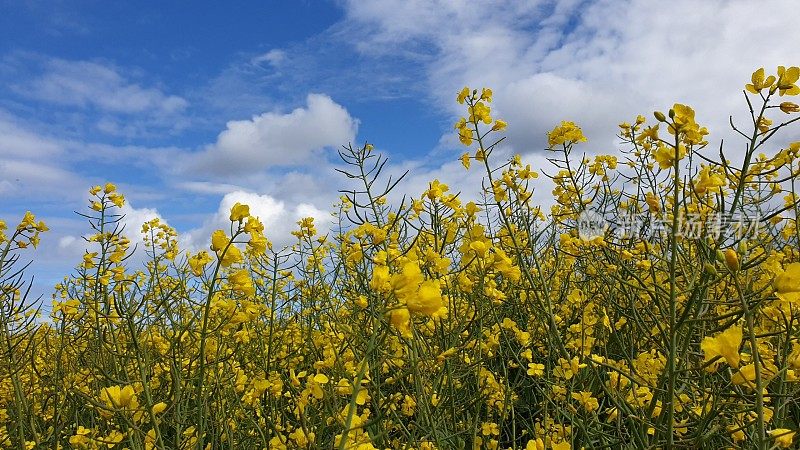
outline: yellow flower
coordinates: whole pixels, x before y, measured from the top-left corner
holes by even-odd
[[[566,441],[562,441],[560,442],[551,446],[552,450],[571,450],[572,448],[571,444]]]
[[[243,205],[237,202],[231,209],[230,218],[231,222],[241,221],[246,218],[250,216],[249,205]]]
[[[793,113],[800,112],[800,105],[790,102],[783,102],[779,104],[779,109],[783,112],[787,114]]]
[[[254,233],[259,234],[263,233],[264,229],[264,225],[258,218],[253,216],[249,216],[247,221],[244,227],[244,231],[252,236]]]
[[[659,212],[661,208],[660,206],[659,199],[652,193],[648,191],[645,196],[646,203],[651,211],[655,213]]]
[[[776,80],[775,76],[770,75],[769,77],[765,79],[765,72],[764,68],[760,68],[751,75],[751,84],[746,84],[746,89],[750,92],[754,94],[758,93],[762,90],[771,86]]]
[[[116,187],[113,183],[107,182],[109,183],[106,183],[103,189],[103,190],[105,194],[109,194],[116,191],[117,188]]]
[[[689,145],[702,145],[706,143],[702,138],[709,133],[705,127],[700,127],[695,120],[695,111],[690,107],[686,105],[675,103],[670,112],[673,119],[673,123],[669,125],[668,131],[673,135],[680,134],[683,142]],[[678,158],[682,159],[683,155]]]
[[[106,387],[101,391],[100,398],[109,407],[117,409],[134,409],[139,406],[133,386],[127,385],[123,387],[117,386]]]
[[[548,144],[550,148],[563,144],[567,145],[580,142],[586,142],[587,140],[583,134],[581,128],[577,126],[574,122],[568,121],[562,121],[561,123],[548,133]]]
[[[410,338],[412,337],[412,334],[410,326],[410,313],[408,309],[403,307],[392,310],[390,313],[390,321],[393,327],[397,329],[403,337]]]
[[[380,292],[387,292],[390,288],[389,284],[391,279],[388,266],[382,265],[376,265],[373,270],[372,278],[370,282],[370,287],[374,290]]]
[[[733,384],[740,385],[746,384],[751,387],[755,387],[752,382],[756,379],[755,378],[756,373],[754,364],[748,364],[743,366],[735,373],[731,377],[731,381]]]
[[[538,439],[533,439],[528,441],[526,444],[525,450],[545,450],[545,446],[544,441],[540,438],[536,438]]]
[[[465,168],[465,169],[469,169],[470,167],[470,163],[471,161],[469,152],[467,152],[462,155],[460,159],[462,164]]]
[[[705,166],[700,172],[698,178],[694,186],[695,190],[700,196],[708,191],[719,192],[721,187],[725,186],[725,181],[719,174],[712,174],[710,166]]]
[[[672,146],[660,145],[653,154],[653,156],[661,169],[667,169],[673,167],[675,161],[675,148]],[[678,161],[682,159],[686,156],[686,148],[681,144],[679,144],[677,153]]]
[[[255,293],[255,289],[253,285],[252,280],[249,273],[246,269],[241,269],[228,276],[228,279],[231,284],[233,289],[238,292],[242,293],[248,296],[253,296]]]
[[[465,86],[459,93],[457,96],[457,101],[459,104],[463,104],[466,99],[470,94],[470,90],[469,88]]]
[[[800,301],[800,262],[794,262],[786,266],[783,272],[777,275],[773,283],[777,296],[785,301],[794,302]]]
[[[538,363],[530,363],[528,364],[527,375],[535,377],[542,376],[544,373],[545,368],[544,364]]]
[[[222,267],[228,267],[243,260],[242,254],[238,247],[230,245],[225,252],[221,255],[221,259],[220,263]]]
[[[422,273],[416,262],[408,262],[404,264],[400,273],[392,275],[391,280],[392,289],[398,300],[406,305],[409,311],[413,314],[419,314],[429,316],[437,312],[442,307],[440,288],[438,282],[434,280],[425,281]]]
[[[741,325],[734,325],[714,337],[705,337],[701,343],[701,349],[704,353],[706,363],[718,357],[722,357],[732,368],[738,368],[740,360],[739,348],[741,344],[743,333]]]
[[[34,215],[30,211],[26,211],[21,221],[17,227],[17,230],[20,231],[36,227],[36,220]]]
[[[83,262],[82,266],[87,269],[91,269],[91,268],[95,267],[94,260],[98,253],[96,252],[86,252],[83,257]]]
[[[800,292],[800,262],[794,262],[786,266],[783,272],[776,276],[773,285],[776,291],[780,293]]]
[[[486,124],[491,124],[492,120],[490,113],[490,108],[483,102],[479,101],[469,108],[470,114],[469,122],[482,122]]]
[[[783,66],[778,66],[778,73],[777,86],[780,96],[787,95],[796,95],[800,94],[800,86],[795,84],[800,78],[800,67],[790,67],[787,69]]]
[[[796,432],[783,428],[769,430],[768,434],[775,439],[775,444],[782,448],[788,448],[792,446],[793,439],[796,433]]]
[[[192,273],[196,276],[200,276],[203,272],[205,267],[208,263],[212,261],[211,257],[206,251],[202,251],[188,258],[188,263],[191,269]]]
[[[408,310],[414,314],[420,314],[430,316],[434,314],[441,308],[442,304],[440,289],[438,282],[434,280],[429,280],[424,282],[420,285],[416,295],[411,296],[406,302]]]
[[[112,193],[108,198],[114,205],[120,208],[124,206],[125,200],[125,199],[124,195],[116,193]]]
[[[593,412],[599,408],[599,404],[597,399],[593,397],[591,392],[585,391],[578,392],[572,392],[571,397],[576,400],[589,412]]]
[[[164,411],[167,407],[167,404],[164,402],[160,402],[153,405],[152,410],[153,414],[159,414]]]
[[[223,230],[219,229],[212,233],[211,244],[211,250],[215,252],[219,252],[225,248],[231,240],[227,236]]]
[[[252,254],[259,255],[263,254],[270,245],[269,241],[262,234],[253,233],[250,239],[247,244]]]

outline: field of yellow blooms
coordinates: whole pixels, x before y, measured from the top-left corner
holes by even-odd
[[[36,311],[40,302],[27,298],[23,262],[48,227],[28,212],[16,228],[0,222],[0,449],[392,449],[797,448],[800,428],[800,231],[797,226],[800,172],[800,143],[780,141],[794,131],[800,108],[786,98],[800,94],[798,67],[779,67],[773,75],[759,68],[745,88],[747,123],[731,123],[740,142],[707,147],[708,131],[690,107],[682,104],[620,125],[621,156],[575,156],[585,138],[577,124],[564,121],[548,134],[550,167],[532,168],[516,156],[504,161],[493,157],[507,123],[491,117],[492,91],[465,89],[456,96],[466,112],[455,127],[467,151],[461,159],[465,169],[484,173],[483,200],[468,203],[436,180],[417,198],[395,205],[386,200],[395,183],[381,172],[385,159],[368,145],[340,150],[347,176],[361,185],[340,198],[334,230],[318,230],[312,218],[299,221],[292,247],[274,249],[261,222],[239,203],[230,210],[230,228],[212,233],[209,250],[189,253],[178,248],[177,232],[157,220],[143,224],[147,264],[135,268],[126,262],[134,249],[122,232],[119,209],[126,201],[113,184],[93,187],[86,216],[92,229],[91,246],[73,274],[56,287],[49,318]],[[555,205],[545,212],[530,201],[536,170],[553,174]]]

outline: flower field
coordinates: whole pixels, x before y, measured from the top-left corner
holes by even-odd
[[[620,150],[616,155],[584,155],[585,138],[578,124],[563,121],[548,134],[550,167],[532,167],[519,157],[499,158],[506,123],[492,116],[492,90],[466,88],[456,95],[465,115],[454,126],[466,151],[461,158],[465,170],[483,173],[483,197],[468,201],[436,179],[417,197],[391,202],[397,178],[383,172],[385,160],[370,144],[342,149],[343,175],[360,186],[341,195],[331,230],[318,228],[311,217],[298,222],[292,246],[282,250],[269,243],[269,230],[240,203],[230,210],[230,227],[209,235],[209,249],[194,253],[179,248],[177,231],[156,220],[143,224],[145,264],[129,263],[134,249],[120,223],[124,197],[113,184],[93,187],[86,215],[90,248],[71,275],[56,287],[49,312],[39,312],[41,301],[27,297],[26,265],[47,226],[28,212],[17,226],[0,222],[0,449],[402,449],[797,448],[800,428],[800,142],[788,142],[800,115],[800,106],[787,100],[799,94],[799,67],[780,67],[774,72],[758,69],[743,88],[744,123],[730,122],[738,141],[709,145],[712,136],[690,106],[680,104],[619,124]],[[544,210],[531,202],[534,178],[552,178],[554,205]]]

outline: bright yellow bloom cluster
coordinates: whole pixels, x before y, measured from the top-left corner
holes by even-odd
[[[582,130],[574,122],[568,121],[562,121],[561,123],[548,133],[548,145],[551,149],[561,145],[568,145],[587,141],[587,138],[583,134]]]

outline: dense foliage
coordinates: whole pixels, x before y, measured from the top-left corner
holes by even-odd
[[[113,184],[94,187],[87,219],[93,231],[82,263],[56,289],[48,319],[27,296],[20,260],[48,228],[28,213],[15,229],[0,221],[0,448],[178,449],[235,448],[409,449],[498,448],[792,447],[800,422],[800,235],[797,224],[800,143],[777,143],[800,109],[783,98],[797,94],[800,69],[779,67],[775,76],[756,70],[745,93],[750,119],[746,125],[731,122],[744,150],[733,159],[722,145],[707,148],[708,132],[690,107],[678,104],[650,121],[641,116],[620,126],[621,154],[574,157],[576,146],[586,140],[576,123],[563,122],[547,135],[552,168],[535,168],[553,174],[555,205],[546,212],[530,202],[535,171],[518,156],[495,162],[505,122],[491,118],[492,91],[464,89],[457,97],[467,113],[455,126],[462,143],[470,149],[461,159],[466,169],[484,171],[483,199],[468,203],[437,180],[418,198],[394,205],[386,199],[396,183],[382,174],[385,160],[368,145],[341,150],[346,176],[361,186],[343,193],[333,231],[320,233],[311,218],[300,221],[292,247],[278,250],[266,239],[264,226],[245,204],[232,207],[229,228],[212,233],[209,251],[182,252],[175,230],[156,220],[143,224],[146,265],[137,271],[126,262],[134,249],[122,231],[119,209],[126,201]]]

